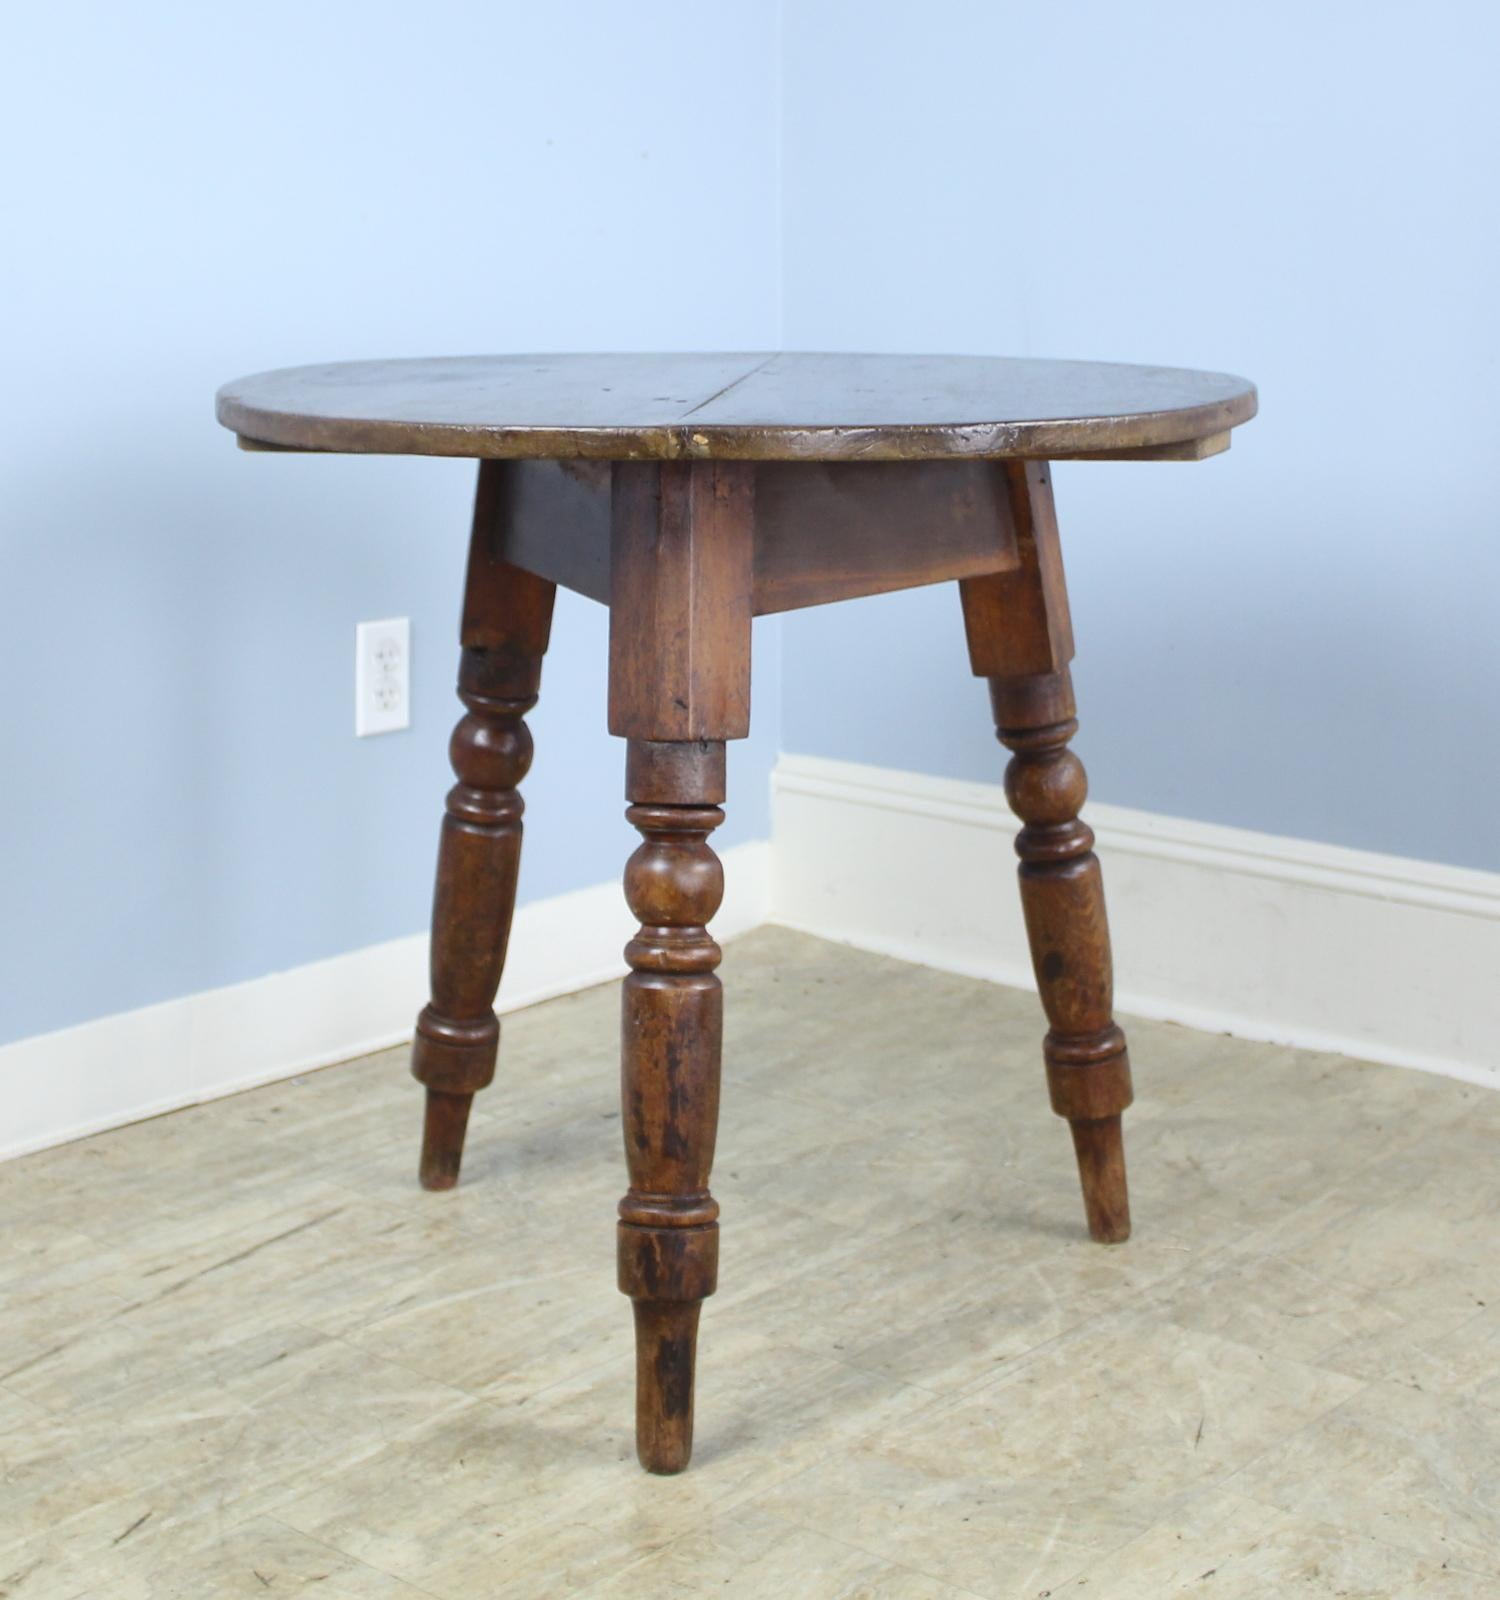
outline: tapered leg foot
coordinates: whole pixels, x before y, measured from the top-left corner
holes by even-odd
[[[636,1344],[636,1444],[639,1463],[649,1472],[668,1476],[688,1467],[693,1447],[695,1358],[701,1302],[663,1302],[636,1299],[633,1303]]]
[[[450,1093],[430,1088],[426,1092],[426,1101],[419,1173],[420,1184],[425,1190],[438,1191],[454,1188],[458,1181],[465,1137],[473,1098],[473,1093]]]
[[[1116,1115],[1094,1120],[1075,1119],[1069,1123],[1076,1154],[1088,1227],[1092,1238],[1099,1243],[1121,1243],[1129,1238],[1131,1229],[1121,1115]]]

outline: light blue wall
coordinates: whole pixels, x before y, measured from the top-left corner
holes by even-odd
[[[0,1040],[54,1028],[415,932],[425,923],[452,721],[457,609],[473,469],[465,463],[244,456],[211,417],[215,386],[244,371],[307,360],[496,349],[773,347],[777,343],[774,15],[757,7],[642,7],[459,3],[189,4],[30,6],[8,17],[0,63],[0,320],[5,382],[0,387],[0,682]],[[623,748],[604,734],[603,612],[571,599],[560,604],[539,713],[521,894],[528,899],[617,876],[633,837],[621,819]],[[415,679],[412,731],[358,742],[352,736],[353,624],[393,614],[412,617]],[[775,649],[761,648],[756,737],[733,752],[735,793],[723,842],[766,834],[766,775],[776,744]]]
[[[1243,370],[1261,383],[1264,412],[1225,459],[1197,466],[1064,466],[1056,473],[1077,621],[1084,752],[1100,798],[1177,814],[1489,868],[1500,866],[1497,476],[1497,16],[1489,5],[1054,6],[813,0],[697,7],[440,3],[114,7],[94,1],[18,12],[0,55],[0,350],[0,674],[0,1041],[410,934],[424,925],[453,697],[454,634],[472,469],[462,463],[244,457],[211,419],[216,384],[246,370],[321,358],[519,348],[922,348],[1175,362]],[[765,781],[783,711],[787,748],[982,779],[999,775],[982,690],[968,678],[954,594],[946,588],[788,617],[782,703],[776,634],[758,624],[756,736],[735,749],[728,843],[766,833]],[[614,877],[632,837],[619,818],[621,749],[604,735],[603,615],[564,597],[543,687],[521,894],[527,899]],[[393,613],[414,619],[414,728],[359,743],[350,734],[352,623]]]
[[[1224,458],[1199,465],[1061,465],[1055,478],[1079,644],[1080,746],[1099,799],[1212,821],[1490,869],[1500,868],[1500,448],[1500,215],[1495,204],[1500,141],[1500,9],[1490,4],[1021,5],[805,0],[786,6],[784,52],[785,341],[790,347],[927,349],[1179,363],[1243,372],[1261,385],[1262,413]],[[999,777],[982,688],[968,679],[955,596],[946,588],[787,618],[784,738],[789,749],[969,778]]]

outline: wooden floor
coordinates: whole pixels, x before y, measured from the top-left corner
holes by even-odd
[[[649,1479],[632,1460],[630,1311],[613,1286],[613,1209],[624,1184],[616,1098],[616,993],[599,989],[507,1018],[499,1079],[479,1102],[462,1189],[428,1196],[414,1184],[419,1097],[399,1050],[0,1166],[0,1595],[22,1600],[397,1597],[952,1597],[1495,1597],[1500,1582],[1500,1096],[1431,1077],[1138,1022],[1131,1031],[1140,1101],[1128,1120],[1137,1238],[1110,1250],[1085,1239],[1066,1130],[1046,1109],[1034,998],[765,929],[728,951],[729,1039],[716,1189],[724,1211],[722,1291],[704,1310],[697,1455],[685,1478]]]

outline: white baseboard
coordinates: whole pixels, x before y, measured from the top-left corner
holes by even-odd
[[[1216,1031],[1407,1066],[1500,1088],[1500,876],[1092,804],[1087,808],[1105,870],[1120,1011]],[[1034,988],[1014,880],[1014,824],[999,788],[810,757],[782,755],[773,775],[773,838],[726,849],[726,901],[713,927],[724,940],[768,919],[869,950],[1004,983]],[[0,1160],[403,1042],[427,991],[425,933],[0,1047]],[[620,976],[631,921],[615,882],[518,907],[498,1010],[511,1010]]]
[[[427,995],[427,938],[424,932],[264,977],[111,1016],[0,1047],[0,1160],[394,1045],[410,1037],[414,1017]],[[504,1012],[616,978],[626,971],[621,952],[634,927],[618,884],[613,882],[518,906],[497,1010]],[[725,849],[726,896],[713,930],[724,940],[766,921],[769,908],[770,846],[758,840]]]
[[[1215,1031],[1422,1069],[1500,1087],[1500,876],[1090,803],[1085,816],[1096,830],[1113,936],[1119,1010]],[[1000,788],[811,757],[782,755],[773,775],[772,916],[777,922],[866,949],[1008,984],[1035,987],[1013,879],[1015,826]]]

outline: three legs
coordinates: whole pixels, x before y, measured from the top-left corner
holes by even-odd
[[[999,738],[1013,753],[1004,778],[1008,800],[1023,824],[1016,841],[1023,912],[1040,996],[1050,1025],[1043,1048],[1052,1107],[1070,1123],[1090,1235],[1102,1243],[1128,1239],[1130,1221],[1121,1118],[1133,1099],[1126,1041],[1112,1017],[1112,963],[1101,872],[1089,827],[1078,818],[1088,788],[1082,764],[1067,746],[1077,726],[1069,668],[1073,642],[1047,464],[1008,463],[1007,498],[1020,561],[1013,571],[963,581],[961,591],[973,671],[988,678]]]
[[[719,1207],[708,1189],[718,1114],[722,1012],[718,946],[707,929],[723,895],[722,869],[707,839],[723,819],[725,741],[748,732],[754,473],[743,464],[715,462],[617,463],[612,472],[610,731],[627,740],[627,816],[643,836],[625,872],[625,899],[640,925],[627,947],[622,1004],[622,1101],[629,1188],[618,1209],[619,1287],[633,1301],[637,1356],[637,1451],[653,1472],[682,1471],[692,1450],[696,1342],[701,1303],[716,1288]],[[999,736],[1012,752],[1005,789],[1023,824],[1017,843],[1023,907],[1040,993],[1051,1026],[1043,1047],[1053,1108],[1071,1124],[1091,1235],[1111,1243],[1130,1234],[1120,1115],[1132,1100],[1125,1038],[1112,1019],[1112,980],[1101,876],[1088,827],[1078,819],[1087,781],[1067,743],[1077,727],[1069,673],[1072,639],[1046,465],[1008,462],[1002,466],[1018,564],[960,584],[973,671],[989,679]],[[454,786],[443,825],[433,923],[432,1000],[419,1017],[412,1067],[428,1094],[420,1177],[427,1188],[449,1188],[457,1179],[470,1101],[494,1074],[500,1027],[493,1011],[515,894],[523,806],[517,789],[532,756],[523,716],[535,702],[554,586],[504,561],[504,464],[482,464],[465,604],[459,693],[468,710],[453,736]]]

